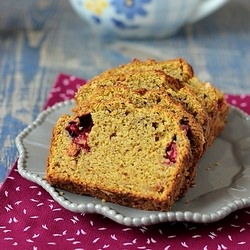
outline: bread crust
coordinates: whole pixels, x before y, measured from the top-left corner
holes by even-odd
[[[46,178],[51,185],[76,193],[88,195],[119,204],[139,209],[169,211],[176,200],[183,196],[194,183],[199,161],[207,148],[211,145],[224,127],[229,109],[223,94],[210,83],[200,81],[194,74],[192,67],[182,58],[175,59],[161,62],[150,59],[146,61],[136,59],[131,62],[106,71],[95,77],[79,89],[75,96],[76,104],[72,111],[74,115],[62,115],[54,126],[47,165]]]
[[[72,116],[63,116],[58,121],[53,131],[53,137],[48,162],[46,178],[49,183],[56,187],[62,188],[71,192],[89,195],[102,199],[131,207],[149,210],[156,210],[167,211],[180,196],[183,191],[184,184],[186,183],[186,176],[189,175],[187,166],[191,163],[193,157],[189,140],[179,124],[172,125],[172,133],[171,137],[163,133],[159,139],[164,141],[161,152],[154,155],[160,159],[157,164],[149,165],[145,169],[152,174],[140,177],[146,179],[142,182],[138,179],[141,171],[136,164],[134,169],[130,166],[126,164],[126,160],[132,162],[133,159],[125,158],[125,162],[111,166],[107,164],[107,161],[103,161],[101,166],[98,167],[98,173],[95,165],[91,165],[91,161],[88,160],[88,153],[81,151],[77,156],[67,156],[68,148],[72,147],[70,138],[65,128],[69,122],[76,118]],[[124,112],[124,120],[127,112],[133,112],[134,117],[131,121],[140,121],[154,117],[162,117],[155,122],[163,121],[168,123],[168,127],[163,123],[159,125],[166,126],[163,130],[157,131],[166,131],[171,123],[170,119],[174,120],[179,117],[159,106],[138,109],[129,104],[124,101],[126,112]],[[93,108],[92,115],[94,124],[98,124],[93,127],[93,136],[90,131],[89,137],[95,138],[95,126],[101,129],[106,125],[99,117],[106,118],[102,116],[108,110],[112,110],[112,116],[115,117],[117,108],[121,109],[120,98],[109,103],[101,103]],[[163,154],[167,144],[171,143],[174,136],[175,135],[176,144],[178,155],[175,163],[165,162]],[[107,175],[107,169],[113,172],[120,172],[120,175],[111,179],[110,175]],[[160,179],[152,177],[155,171],[162,171]],[[89,152],[94,155],[91,159],[103,150],[102,145],[98,150],[96,145],[97,152]],[[116,158],[123,158],[123,151],[116,151]],[[129,169],[123,179],[123,169]],[[96,144],[96,141],[90,139],[90,144]],[[88,162],[86,167],[82,162]],[[133,173],[136,177],[131,179]],[[147,138],[149,142],[153,138]],[[159,150],[156,146],[153,150]],[[145,148],[142,142],[142,149]],[[139,132],[140,127],[136,127]],[[142,140],[142,136],[137,138]],[[136,185],[138,181],[140,186]],[[96,178],[89,178],[95,176]]]

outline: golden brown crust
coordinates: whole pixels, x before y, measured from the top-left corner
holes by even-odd
[[[142,71],[138,69],[133,71],[127,71],[126,74],[117,70],[112,74],[102,74],[89,81],[89,83],[81,88],[77,93],[75,98],[77,103],[73,110],[74,113],[78,113],[84,112],[86,105],[89,106],[94,102],[99,101],[102,99],[108,99],[116,94],[127,95],[130,89],[138,93],[144,89],[147,90],[157,90],[166,91],[162,95],[166,95],[176,102],[180,103],[186,111],[192,114],[202,127],[207,138],[209,128],[207,125],[209,118],[205,109],[199,101],[190,87],[185,85],[178,80],[168,75],[161,70],[146,70]],[[129,88],[125,91],[121,91],[120,86]]]
[[[134,59],[132,62],[118,66],[117,68],[113,68],[104,72],[99,76],[103,77],[105,75],[112,75],[117,73],[117,72],[121,73],[122,72],[133,71],[144,70],[142,71],[149,70],[161,70],[167,74],[168,75],[179,80],[180,81],[186,81],[194,76],[193,69],[192,67],[185,59],[181,58],[175,58],[177,59],[173,59],[165,61],[157,61],[153,59],[149,59],[145,61],[142,61],[138,59]]]
[[[221,132],[225,124],[229,108],[222,93],[209,83],[201,82],[194,74],[192,67],[182,58],[160,62],[150,59],[146,61],[135,60],[130,63],[106,71],[90,80],[88,84],[80,88],[76,95],[76,105],[73,109],[74,115],[63,115],[54,127],[47,167],[46,177],[49,183],[72,192],[89,195],[127,206],[148,210],[157,210],[166,211],[170,209],[174,202],[186,193],[188,189],[194,182],[198,163],[204,152]],[[79,140],[76,133],[81,133],[86,125],[80,123],[87,117],[93,119],[87,126],[87,131]]]
[[[179,197],[184,184],[187,173],[187,169],[185,164],[190,164],[192,157],[192,153],[190,150],[190,142],[185,132],[178,123],[174,124],[170,121],[174,120],[177,122],[180,117],[158,106],[147,108],[136,108],[125,101],[121,103],[120,98],[109,103],[101,103],[93,108],[92,115],[95,126],[89,134],[89,142],[91,150],[89,154],[82,151],[78,156],[72,156],[65,154],[72,143],[65,130],[66,125],[75,117],[65,117],[59,120],[54,130],[54,140],[51,146],[50,157],[48,161],[47,172],[47,177],[48,182],[55,186],[79,193],[86,194],[121,204],[143,209],[152,210],[169,210],[175,200]],[[118,142],[113,141],[112,146],[112,154],[116,151],[115,157],[106,152],[112,160],[104,159],[102,153],[105,148],[105,141],[109,136],[104,136],[113,134],[122,132],[126,135],[116,135]],[[177,154],[175,162],[171,162],[165,160],[164,156],[166,147],[175,139]],[[125,136],[132,144],[131,138],[134,138],[136,143],[133,148],[139,148],[133,152],[138,156],[143,155],[138,161],[126,150],[132,151],[130,145],[123,144]],[[128,119],[129,124],[134,124],[132,129],[128,126],[121,126],[116,123],[120,129],[112,128],[108,125],[114,124],[114,121],[121,122]],[[99,156],[100,165],[92,165],[94,159]],[[148,126],[146,120],[152,125],[151,129],[147,134],[148,128],[143,126]],[[146,164],[150,158],[154,159],[152,163],[146,166]],[[104,139],[100,139],[102,130]],[[152,141],[157,134],[156,141]],[[128,135],[128,131],[133,134]],[[168,131],[168,133],[163,133],[163,131]],[[119,109],[119,115],[116,113]],[[114,176],[114,173],[120,174]],[[157,178],[158,174],[161,178]],[[111,145],[110,142],[106,145]]]

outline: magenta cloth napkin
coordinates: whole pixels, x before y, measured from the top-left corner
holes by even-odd
[[[138,227],[130,227],[121,225],[114,222],[109,219],[97,214],[79,214],[68,211],[55,202],[47,192],[41,187],[21,177],[18,172],[15,163],[8,177],[2,186],[0,192],[0,249],[7,249],[79,249],[162,249],[166,250],[170,249],[198,249],[207,250],[214,249],[218,250],[235,249],[249,249],[250,245],[250,208],[242,209],[231,214],[225,218],[217,222],[209,224],[181,223],[182,222],[166,223],[157,225]],[[87,81],[75,77],[61,74],[54,85],[45,106],[46,107],[50,106],[57,102],[72,98],[77,88]],[[247,95],[237,96],[228,95],[227,98],[230,103],[239,107],[246,112],[250,113],[250,96]]]

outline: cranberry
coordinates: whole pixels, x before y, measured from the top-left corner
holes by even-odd
[[[188,134],[188,132],[190,129],[190,125],[186,124],[182,124],[181,126],[183,130],[185,130]]]
[[[80,133],[78,136],[73,138],[72,141],[76,144],[77,144],[84,149],[85,149],[86,152],[89,152],[90,150],[90,148],[87,141],[88,139],[88,133]]]
[[[165,154],[164,158],[166,158],[166,162],[167,164],[172,163],[176,163],[177,154],[176,141],[174,140],[166,147]]]
[[[69,134],[72,138],[72,142],[78,145],[82,148],[87,152],[91,151],[90,150],[90,148],[88,144],[88,136],[93,126],[93,121],[91,115],[92,114],[88,114],[78,117],[79,121],[70,121],[66,127],[65,129],[67,130]]]
[[[71,137],[75,137],[79,135],[80,133],[79,128],[78,124],[79,126],[79,123],[75,121],[70,121],[67,126],[66,129],[69,133],[69,134]]]

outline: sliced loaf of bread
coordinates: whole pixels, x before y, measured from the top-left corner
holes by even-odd
[[[168,211],[177,199],[183,196],[194,182],[198,164],[205,151],[213,142],[222,130],[225,124],[229,108],[222,92],[209,83],[200,81],[194,74],[192,67],[184,59],[178,58],[171,60],[160,62],[153,60],[141,61],[136,59],[130,63],[108,70],[95,77],[77,91],[75,98],[76,102],[72,115],[63,115],[54,126],[46,172],[46,179],[52,185],[76,193],[90,195],[111,202],[140,209]]]
[[[189,139],[186,130],[183,126],[180,116],[157,105],[144,108],[137,108],[126,101],[118,98],[108,102],[101,102],[93,107],[92,112],[84,114],[80,117],[62,116],[57,123],[53,131],[53,137],[48,162],[46,179],[54,186],[62,188],[69,191],[92,196],[123,205],[148,210],[158,210],[165,211],[169,210],[175,201],[182,195],[186,180],[186,176],[189,176],[188,170],[193,158]]]

